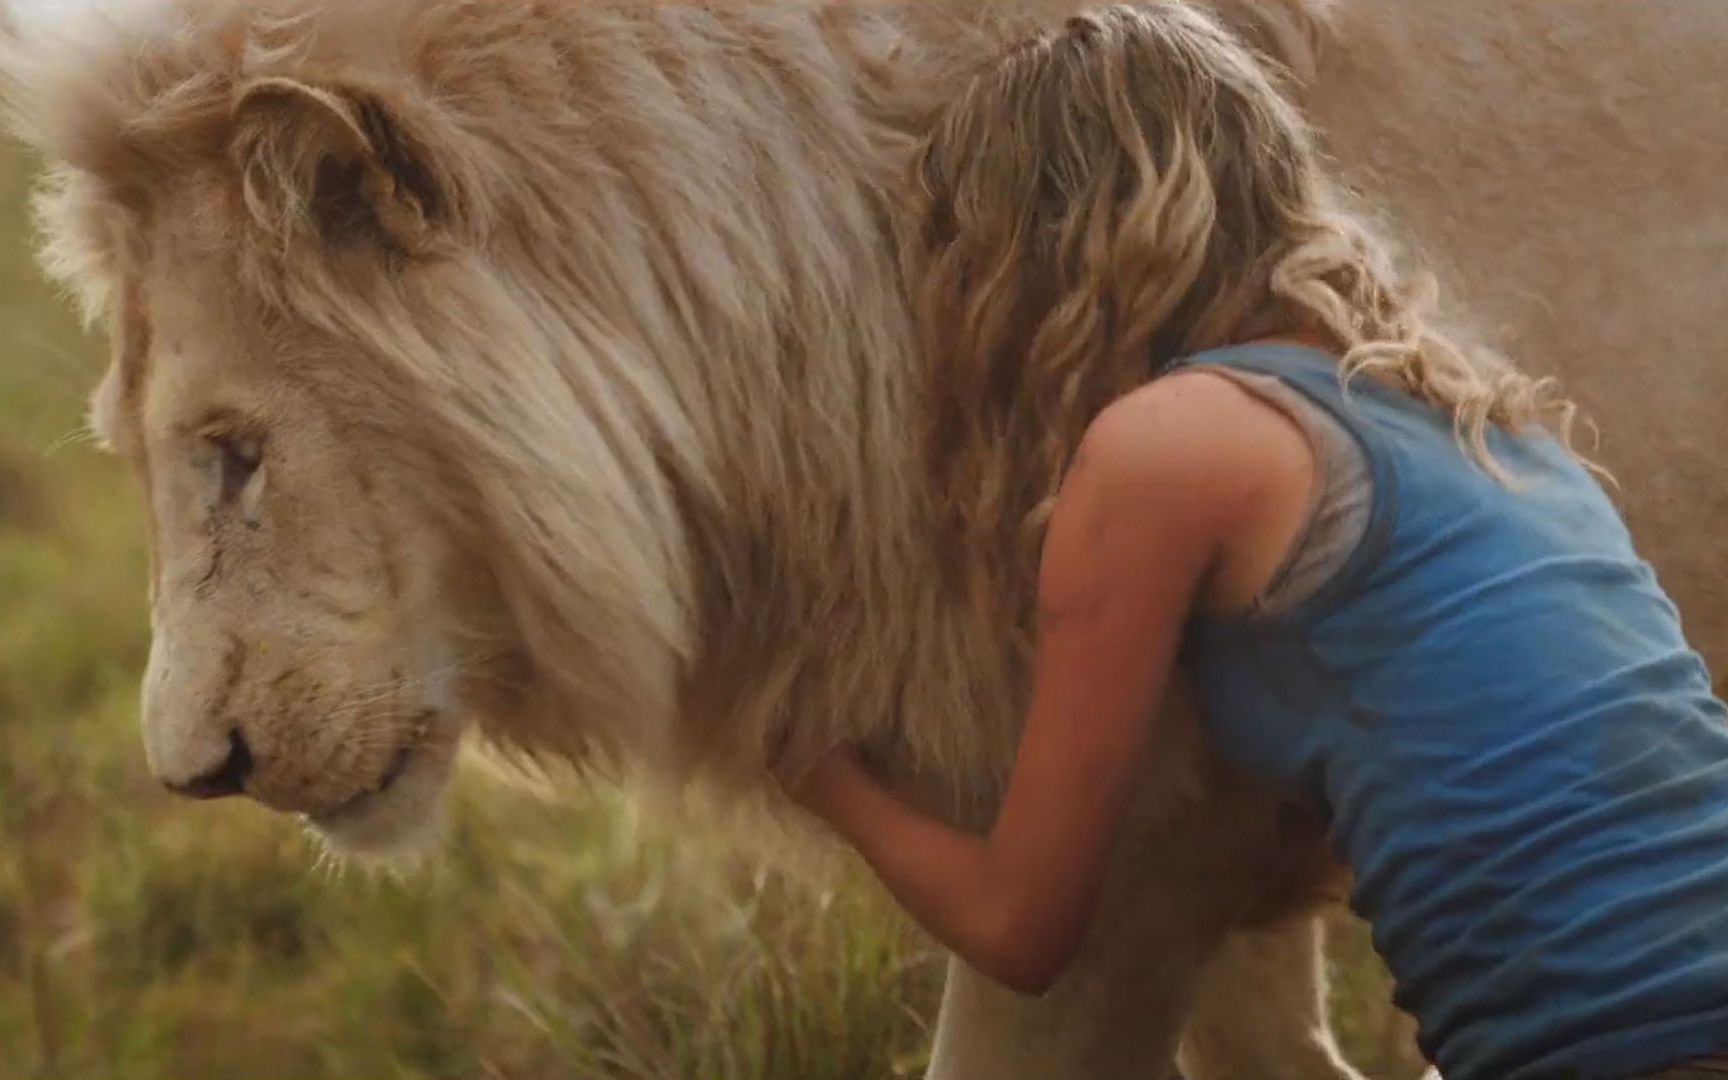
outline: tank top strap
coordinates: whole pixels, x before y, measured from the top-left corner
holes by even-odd
[[[1169,370],[1208,370],[1221,375],[1289,416],[1303,431],[1313,449],[1317,467],[1316,490],[1307,521],[1273,581],[1254,606],[1253,615],[1294,620],[1317,614],[1336,603],[1371,565],[1390,530],[1396,504],[1396,472],[1385,436],[1356,404],[1357,395],[1376,397],[1394,392],[1365,379],[1345,387],[1336,355],[1310,346],[1281,343],[1256,343],[1204,351],[1177,361]]]

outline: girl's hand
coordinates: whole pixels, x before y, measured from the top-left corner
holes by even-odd
[[[849,793],[857,790],[860,784],[876,785],[860,762],[855,748],[842,745],[825,752],[800,773],[791,776],[782,768],[775,775],[791,799],[806,810],[831,823],[838,817]]]

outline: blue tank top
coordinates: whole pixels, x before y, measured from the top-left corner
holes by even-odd
[[[1508,488],[1472,462],[1456,443],[1449,416],[1364,376],[1341,388],[1336,358],[1301,346],[1252,345],[1209,352],[1184,361],[1275,376],[1331,414],[1360,442],[1373,478],[1373,506],[1364,537],[1336,574],[1305,602],[1272,616],[1195,620],[1184,649],[1215,745],[1226,758],[1316,805],[1327,818],[1332,846],[1353,872],[1352,905],[1367,921],[1396,982],[1395,1001],[1418,1019],[1420,1046],[1449,1080],[1615,1080],[1728,1049],[1728,711],[1714,696],[1703,661],[1683,640],[1678,616],[1599,486],[1549,435],[1490,433],[1491,451],[1520,481]]]

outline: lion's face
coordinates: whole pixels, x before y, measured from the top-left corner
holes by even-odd
[[[143,692],[144,739],[152,773],[175,791],[205,797],[243,793],[275,809],[303,814],[341,849],[396,850],[424,835],[451,764],[457,735],[451,619],[441,584],[449,560],[438,527],[414,496],[416,467],[404,458],[391,407],[356,382],[317,374],[367,362],[309,331],[249,309],[210,253],[180,259],[169,249],[131,289],[123,354],[96,397],[96,424],[132,461],[144,484],[153,543],[152,645]]]

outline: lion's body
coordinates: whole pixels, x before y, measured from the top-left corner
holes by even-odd
[[[46,210],[60,269],[143,357],[123,346],[104,409],[109,430],[151,476],[169,435],[150,429],[163,387],[292,381],[381,470],[376,484],[439,523],[442,572],[462,579],[462,611],[406,621],[485,634],[485,661],[453,692],[493,737],[543,754],[693,767],[720,789],[761,790],[767,745],[805,755],[840,737],[859,739],[935,806],[972,821],[986,813],[1014,748],[1026,674],[1009,634],[948,599],[928,542],[933,516],[914,441],[919,375],[894,246],[904,154],[930,116],[1012,27],[1074,7],[1061,0],[992,5],[987,26],[973,3],[424,2],[273,5],[318,12],[309,23],[230,32],[228,0],[158,0],[193,28],[171,37],[149,18],[104,30],[29,29],[3,62],[30,136],[64,171]],[[1712,470],[1728,456],[1728,326],[1710,318],[1728,259],[1728,225],[1709,184],[1728,171],[1728,77],[1714,62],[1728,38],[1728,12],[1704,0],[1625,5],[1344,0],[1324,25],[1297,0],[1223,0],[1223,8],[1290,60],[1345,174],[1410,231],[1489,335],[1530,366],[1559,370],[1604,425],[1604,458],[1625,480],[1627,511],[1719,673],[1728,662],[1722,543],[1728,496]],[[1192,1076],[1321,1077],[1340,1069],[1312,1037],[1319,1013],[1311,930],[1299,924],[1217,952],[1232,929],[1302,911],[1330,872],[1317,829],[1212,763],[1189,711],[1174,709],[1103,914],[1078,967],[1048,999],[1018,1000],[956,969],[938,1038],[936,1076],[1158,1076],[1199,993]],[[204,577],[177,588],[170,551],[156,651],[191,663],[182,607],[232,635],[253,635],[244,587],[227,599]],[[329,158],[352,166],[389,257],[375,259],[314,217]],[[197,319],[151,298],[199,279],[235,283],[219,339],[254,356],[199,354]],[[257,780],[284,807],[330,812],[295,776],[286,758]],[[211,741],[178,734],[153,743],[162,769]],[[157,695],[196,713],[210,695],[182,677]],[[214,666],[211,679],[261,679],[243,653]],[[281,746],[286,709],[245,736]],[[271,337],[249,337],[235,310],[273,319]],[[183,560],[241,581],[245,563]],[[370,439],[433,441],[410,456]],[[306,493],[295,513],[343,514]],[[393,406],[389,421],[363,416],[375,396]],[[435,788],[443,776],[432,764],[408,774]]]
[[[1720,687],[1728,676],[1728,512],[1728,430],[1717,414],[1728,399],[1728,323],[1715,314],[1728,253],[1728,78],[1718,60],[1728,39],[1728,10],[1710,0],[1672,0],[1639,8],[1602,0],[1566,4],[1466,2],[1437,5],[1402,2],[1343,5],[1337,16],[1338,42],[1326,52],[1309,100],[1344,174],[1415,238],[1470,321],[1527,368],[1560,374],[1602,431],[1601,458],[1624,482],[1618,496],[1641,547],[1683,609],[1689,638],[1705,654]]]

